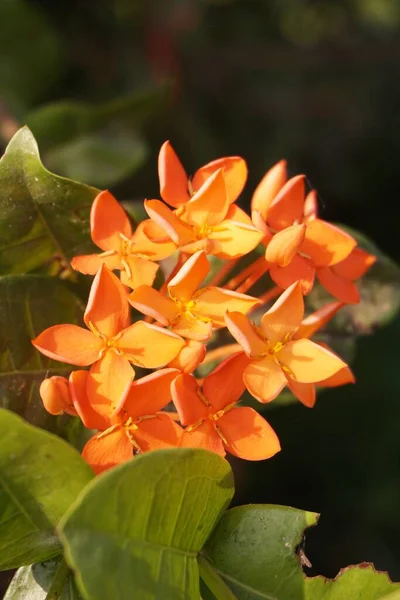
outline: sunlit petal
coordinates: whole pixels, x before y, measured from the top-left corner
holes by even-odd
[[[51,327],[45,330],[31,342],[42,354],[56,360],[79,366],[87,366],[98,360],[101,351],[104,345],[103,341],[99,337],[95,336],[92,332],[72,324],[64,324]]]
[[[275,399],[286,385],[287,380],[281,367],[272,357],[268,357],[258,360],[253,360],[245,369],[243,375],[244,381],[247,388],[251,395],[261,402],[266,403]]]
[[[102,359],[93,364],[89,372],[87,383],[87,393],[89,400],[95,411],[104,416],[110,418],[114,414],[119,411],[129,391],[135,372],[128,360],[124,356],[120,356],[110,350],[106,352]]]
[[[314,383],[301,383],[289,377],[288,378],[288,386],[290,390],[296,398],[306,406],[310,408],[314,406],[316,401],[316,387]]]
[[[298,175],[288,180],[275,197],[268,208],[267,215],[267,222],[274,230],[278,231],[292,225],[296,222],[301,222],[303,217],[304,202],[305,200],[304,175]]]
[[[80,370],[71,372],[69,378],[69,384],[72,400],[77,413],[86,428],[91,429],[103,430],[108,428],[111,424],[109,418],[98,413],[94,408],[89,399],[87,392],[87,384],[89,375],[89,371]]]
[[[347,366],[342,360],[330,351],[307,339],[295,340],[297,341],[288,342],[276,356],[280,363],[284,365],[287,369],[290,377],[301,383],[312,383],[321,381],[333,375],[343,368]]]
[[[182,435],[180,442],[180,447],[187,447],[202,448],[216,453],[223,457],[226,455],[223,443],[221,438],[218,434],[210,420],[206,419],[203,423],[191,431],[185,430]]]
[[[337,266],[336,264],[335,267],[324,267],[317,269],[317,277],[323,287],[333,296],[343,303],[352,304],[357,304],[360,300],[360,296],[356,285],[353,281],[344,278],[336,274],[334,270]]]
[[[196,171],[191,181],[194,192],[198,191],[207,179],[219,169],[223,169],[228,198],[230,203],[234,202],[238,197],[244,188],[247,178],[248,171],[246,163],[243,158],[236,156],[231,156],[218,159],[208,163]]]
[[[265,419],[250,407],[238,407],[230,410],[218,420],[217,424],[228,443],[225,447],[230,453],[243,459],[256,461],[270,458],[280,451],[281,447],[276,433]]]
[[[130,460],[133,456],[133,448],[126,434],[123,425],[109,433],[99,433],[92,437],[86,444],[82,452],[82,456],[86,462],[90,465],[96,474],[98,474],[119,464]]]
[[[180,419],[181,425],[190,425],[196,423],[201,419],[207,417],[209,412],[209,407],[206,401],[202,397],[200,388],[196,380],[193,376],[186,374],[181,374],[172,381],[171,388],[172,398]]]
[[[166,448],[178,447],[183,431],[183,429],[166,414],[161,413],[151,418],[140,421],[136,424],[138,429],[133,432],[133,437],[138,444],[141,452]]]
[[[290,264],[301,245],[304,239],[306,227],[303,223],[299,225],[293,225],[284,229],[273,236],[269,242],[266,249],[265,257],[268,262],[276,264],[281,267],[284,267]]]
[[[214,412],[220,411],[230,404],[238,401],[244,392],[245,386],[243,379],[243,372],[250,360],[243,352],[239,352],[220,363],[203,381],[203,393],[212,405]]]
[[[159,266],[158,264],[149,260],[142,258],[132,256],[125,259],[128,269],[124,264],[121,273],[121,282],[125,285],[133,289],[135,289],[141,285],[146,285],[151,286],[155,279]]]
[[[71,265],[73,269],[84,274],[95,275],[103,264],[110,270],[120,269],[122,268],[120,255],[116,253],[106,256],[102,256],[98,254],[84,255],[74,257],[71,261]]]
[[[225,322],[227,327],[232,335],[241,346],[248,357],[259,357],[264,355],[268,350],[268,345],[261,337],[254,326],[250,321],[246,315],[238,312],[227,312],[225,315]]]
[[[209,234],[209,238],[216,243],[215,249],[211,252],[220,258],[227,259],[238,258],[252,251],[260,243],[265,234],[252,225],[247,224],[240,221],[235,221],[226,219],[216,228]]]
[[[318,217],[318,199],[316,190],[311,190],[307,195],[305,199],[304,205],[304,209],[303,214],[305,221],[309,221]]]
[[[311,258],[315,266],[328,266],[333,265],[341,261],[347,257],[356,245],[356,241],[348,234],[336,226],[317,218],[310,221],[307,225],[304,240],[301,245],[300,251]]]
[[[133,364],[147,368],[156,368],[164,366],[176,357],[184,344],[184,340],[172,332],[154,325],[142,321],[138,321],[131,326],[123,331],[116,343],[117,348],[123,352]]]
[[[274,345],[278,342],[284,342],[288,340],[300,326],[304,313],[304,302],[300,283],[296,282],[283,292],[273,305],[263,316],[261,320],[261,328],[266,338]]]
[[[347,258],[333,266],[333,272],[337,275],[346,279],[355,280],[363,276],[376,261],[377,257],[359,248],[355,248]]]
[[[270,265],[269,273],[273,281],[280,287],[285,289],[297,281],[300,281],[302,289],[302,293],[306,295],[310,292],[313,286],[315,275],[315,269],[310,260],[296,254],[290,264],[285,267],[280,267],[276,265]]]
[[[229,202],[226,189],[223,171],[220,169],[210,176],[185,206],[185,220],[190,224],[198,227],[219,225],[226,216],[229,208]]]
[[[171,391],[171,382],[180,374],[178,370],[170,368],[166,368],[152,373],[132,382],[129,392],[123,404],[123,408],[131,418],[135,419],[146,414],[154,414],[164,408],[172,400]]]
[[[173,326],[174,332],[186,338],[203,342],[208,340],[211,336],[212,332],[212,321],[204,319],[188,312],[184,312]]]
[[[179,246],[190,242],[196,237],[191,227],[185,223],[178,217],[162,202],[158,200],[146,200],[144,203],[144,207],[148,215],[152,219],[166,232],[173,242]]]
[[[171,280],[168,285],[168,289],[171,296],[184,302],[190,301],[193,295],[197,290],[209,272],[210,268],[210,265],[204,252],[200,251],[192,255],[184,264],[175,276]]]
[[[256,188],[251,201],[251,209],[257,211],[261,214],[264,221],[266,221],[269,207],[275,197],[286,182],[287,180],[287,164],[285,160],[281,160],[270,169],[264,176]]]
[[[344,304],[340,302],[332,302],[322,307],[305,318],[302,322],[299,328],[294,334],[293,339],[310,338],[326,324],[327,324]]]
[[[160,195],[167,203],[175,207],[185,204],[190,198],[188,187],[188,178],[184,169],[177,155],[168,140],[162,146],[159,153],[158,162],[158,169],[160,185]]]
[[[200,341],[188,339],[175,359],[172,360],[168,365],[169,367],[178,369],[179,371],[191,374],[204,359],[207,351],[206,345]]]
[[[119,250],[121,243],[121,234],[128,238],[132,236],[132,231],[129,219],[121,205],[109,191],[102,191],[95,199],[92,205],[90,216],[91,233],[93,242],[104,251],[113,250]]]
[[[237,312],[246,313],[259,303],[259,299],[246,295],[216,287],[209,287],[199,291],[195,299],[196,304],[193,310],[195,314],[210,318],[214,324],[218,325],[225,326],[225,314],[227,310],[231,312],[233,311]]]
[[[176,321],[179,316],[179,309],[176,303],[170,298],[162,294],[157,290],[146,285],[142,285],[129,295],[129,302],[134,308],[144,314],[152,317],[163,325],[168,325]]]

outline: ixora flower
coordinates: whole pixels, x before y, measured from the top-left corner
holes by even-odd
[[[243,158],[236,156],[224,157],[208,163],[196,171],[192,179],[188,177],[179,159],[168,140],[161,147],[158,160],[158,169],[160,185],[160,195],[168,204],[176,208],[186,204],[191,198],[202,186],[213,173],[222,168],[224,174],[229,202],[234,202],[242,191],[247,179],[247,168],[246,163]]]
[[[217,287],[198,288],[211,269],[204,251],[199,251],[190,257],[167,285],[168,297],[148,286],[141,286],[129,295],[129,301],[133,307],[145,314],[154,318],[164,326],[168,326],[176,333],[184,337],[200,341],[209,339],[211,335],[213,326],[225,327],[224,314],[228,310],[247,312],[259,303],[258,299]]]
[[[172,242],[156,243],[148,238],[143,231],[144,225],[140,224],[137,230],[133,233],[129,218],[120,204],[108,191],[102,191],[95,199],[91,208],[90,220],[92,241],[105,252],[99,254],[83,255],[74,257],[71,262],[71,266],[80,273],[95,275],[103,263],[111,270],[120,270],[122,283],[134,289],[141,284],[152,285],[158,269],[158,264],[154,261],[162,259],[174,252],[175,246]],[[153,236],[157,235],[152,224]],[[159,237],[164,234],[161,230]]]
[[[187,426],[180,440],[181,447],[203,447],[224,456],[226,452],[248,460],[261,460],[273,457],[280,449],[279,440],[271,427],[263,417],[250,407],[240,407],[236,406],[245,389],[242,372],[250,360],[241,352],[224,361],[199,384],[193,376],[186,374],[179,375],[171,384],[172,397],[182,424]]]
[[[348,365],[330,351],[306,338],[292,339],[300,327],[304,313],[304,304],[300,282],[296,282],[288,288],[262,317],[260,327],[253,325],[246,316],[238,312],[226,313],[225,318],[227,326],[233,336],[241,346],[250,360],[243,373],[244,382],[249,392],[262,403],[273,401],[288,383],[288,377],[295,382],[304,383],[315,383],[331,377]]]
[[[160,200],[145,200],[145,208],[150,218],[160,226],[183,253],[192,254],[200,250],[224,259],[236,258],[244,255],[254,249],[263,238],[263,234],[253,224],[249,216],[237,206],[230,203],[227,191],[223,169],[217,169],[203,184],[187,203],[181,204],[177,210],[173,211]]]
[[[306,294],[312,289],[316,272],[320,268],[330,267],[344,260],[356,246],[356,241],[349,235],[338,227],[318,218],[316,192],[313,190],[305,197],[304,175],[299,175],[287,180],[286,163],[282,160],[266,174],[256,190],[252,199],[252,220],[265,234],[264,242],[266,246],[265,258],[270,265],[270,275],[274,282],[282,288],[286,288],[297,280],[301,280],[303,293]]]
[[[110,400],[117,407],[128,392],[135,372],[130,363],[147,368],[157,368],[165,365],[175,357],[184,345],[184,340],[172,332],[150,324],[140,321],[130,325],[128,299],[124,287],[117,277],[102,265],[93,281],[84,317],[84,321],[88,329],[70,324],[55,325],[42,332],[32,343],[37,349],[50,358],[79,366],[91,366],[87,383],[87,391],[91,402],[100,413],[104,404],[107,411]]]
[[[97,474],[103,471],[132,458],[133,454],[164,448],[178,446],[183,429],[165,412],[160,412],[171,400],[170,385],[179,372],[174,369],[167,368],[158,371],[133,382],[126,397],[116,409],[109,403],[107,411],[100,415],[94,408],[87,393],[89,371],[74,371],[70,377],[70,386],[73,403],[77,413],[87,428],[100,430],[86,444],[82,452],[83,458],[89,463]]]

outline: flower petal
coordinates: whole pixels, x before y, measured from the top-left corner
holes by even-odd
[[[314,383],[301,383],[293,379],[288,376],[288,386],[290,390],[297,399],[305,406],[310,408],[314,406],[316,401],[316,387]]]
[[[258,299],[247,295],[216,287],[208,287],[199,291],[195,298],[196,305],[193,309],[193,313],[209,318],[216,325],[225,326],[225,314],[227,310],[242,313],[247,313],[255,306],[261,302]]]
[[[287,380],[281,366],[271,357],[251,361],[245,369],[243,374],[244,382],[249,392],[260,402],[265,403],[270,402],[275,399],[286,385]]]
[[[270,266],[269,273],[273,281],[280,287],[285,289],[297,281],[300,281],[302,288],[302,292],[305,296],[310,292],[313,286],[315,275],[315,269],[310,260],[296,254],[290,264],[285,267],[281,267],[274,265]]]
[[[121,234],[128,238],[132,236],[132,230],[129,219],[123,208],[115,198],[109,191],[102,191],[95,199],[92,205],[90,216],[91,234],[93,242],[104,251],[113,250],[119,251],[121,244]]]
[[[240,221],[235,221],[228,218],[221,223],[220,226],[211,231],[208,237],[215,243],[215,247],[211,252],[216,256],[226,260],[241,257],[255,249],[264,237],[265,234],[252,225],[244,223]]]
[[[303,215],[305,220],[309,221],[318,217],[318,199],[316,190],[311,190],[307,195],[305,199]]]
[[[305,318],[302,322],[299,328],[294,334],[293,339],[310,338],[326,324],[327,324],[344,304],[340,302],[332,302],[327,304]]]
[[[133,289],[135,289],[141,285],[146,285],[151,286],[153,283],[157,273],[159,266],[158,264],[146,259],[132,256],[125,259],[126,264],[121,266],[125,269],[121,271],[121,282],[125,285]],[[129,268],[125,268],[127,264]]]
[[[90,403],[96,412],[108,418],[117,413],[120,409],[129,391],[135,372],[126,357],[117,355],[114,351],[109,350],[104,354],[103,358],[93,364],[89,372],[87,383],[87,393]]]
[[[340,277],[351,280],[356,280],[363,276],[367,271],[376,261],[377,257],[359,248],[354,248],[354,249],[349,255],[349,256],[339,263],[335,264],[333,268],[334,273]]]
[[[352,371],[349,367],[345,367],[339,371],[335,374],[328,378],[316,384],[321,387],[326,387],[330,388],[333,387],[337,387],[351,383],[355,383],[356,381],[355,377]]]
[[[171,240],[162,227],[151,219],[145,219],[139,223],[135,232],[131,239],[132,251],[135,253],[144,255],[152,260],[161,260],[168,257],[176,251],[176,244]]]
[[[356,245],[356,241],[352,237],[335,225],[326,222],[316,218],[307,223],[304,240],[301,246],[300,251],[312,258],[314,266],[328,266],[333,265],[341,261],[347,257]]]
[[[77,414],[72,401],[68,380],[64,377],[60,376],[52,376],[43,380],[40,385],[39,391],[44,407],[49,414],[54,415],[59,415],[64,413],[75,415]]]
[[[117,429],[113,430],[108,433],[103,432],[95,435],[87,442],[82,452],[82,456],[86,462],[90,465],[96,474],[100,474],[104,471],[133,458],[133,448],[125,432],[125,428],[122,426]]]
[[[184,340],[172,332],[142,321],[138,321],[123,331],[120,338],[116,343],[116,347],[123,352],[132,363],[145,368],[155,368],[162,367],[175,358],[184,344]]]
[[[109,339],[113,337],[128,326],[130,317],[129,312],[129,304],[126,292],[119,279],[103,265],[102,265],[95,277],[92,284],[88,301],[84,316],[85,323],[89,328],[92,323],[98,331]]]
[[[278,342],[286,342],[300,326],[304,313],[304,302],[300,282],[296,282],[289,287],[280,296],[272,306],[263,316],[261,320],[261,328],[266,338],[274,345]]]
[[[268,209],[270,205],[287,180],[287,164],[285,160],[281,160],[270,169],[264,176],[256,188],[251,201],[251,207],[252,211],[257,211],[261,214],[264,221],[267,220]]]
[[[204,396],[208,399],[212,406],[213,412],[217,412],[223,409],[227,406],[238,401],[244,392],[245,386],[243,379],[243,372],[245,368],[249,363],[249,359],[242,351],[226,359],[217,366],[203,381],[203,390]]]
[[[225,448],[232,454],[240,458],[248,460],[262,460],[270,458],[280,451],[281,448],[279,440],[275,432],[266,420],[252,408],[248,407],[238,407],[230,410],[219,419],[217,424],[228,444]]]
[[[160,185],[160,195],[166,202],[172,206],[177,207],[189,201],[190,197],[188,189],[188,177],[177,155],[168,140],[162,146],[159,153],[158,162],[158,170]]]
[[[274,230],[279,231],[294,224],[296,221],[301,223],[303,216],[304,202],[305,200],[304,195],[305,191],[304,184],[305,175],[298,175],[288,180],[276,196],[268,208],[267,215],[267,222]]]
[[[171,391],[171,384],[176,377],[181,373],[176,369],[166,368],[152,373],[132,382],[129,392],[123,404],[123,409],[127,412],[128,416],[135,420],[143,415],[154,414],[164,408],[172,400]]]
[[[247,356],[251,357],[259,357],[265,354],[268,350],[268,345],[257,332],[256,328],[250,321],[246,315],[238,312],[226,312],[225,317],[225,322],[228,329],[237,342],[240,344]]]
[[[98,254],[84,255],[74,257],[70,263],[73,269],[84,274],[95,275],[103,264],[110,270],[120,269],[122,268],[120,255],[117,253],[107,256],[102,256]]]
[[[148,215],[152,219],[166,232],[173,242],[179,246],[189,243],[195,238],[195,234],[190,226],[184,222],[162,202],[158,200],[146,200],[144,203],[144,207]]]
[[[236,200],[242,191],[247,180],[248,171],[246,163],[244,159],[238,156],[232,156],[213,160],[197,170],[191,181],[194,192],[197,192],[207,179],[219,169],[223,169],[223,173],[225,180],[226,188],[229,201],[231,204]]]
[[[288,373],[290,377],[301,383],[312,383],[321,381],[333,375],[343,368],[347,366],[340,358],[325,348],[307,339],[302,339],[286,343],[280,352],[276,354],[277,359],[288,369]]]
[[[191,374],[205,358],[207,349],[205,344],[201,343],[200,341],[188,339],[175,359],[169,362],[168,366],[177,369],[181,372]]]
[[[343,303],[352,304],[356,304],[360,302],[360,296],[356,285],[353,281],[344,278],[336,274],[333,267],[322,267],[317,269],[317,277],[323,287],[333,296]]]
[[[170,298],[162,294],[157,290],[147,285],[141,285],[129,295],[129,303],[137,310],[144,314],[154,318],[163,325],[168,325],[176,321],[179,316],[179,309],[176,303]]]
[[[200,251],[192,255],[183,265],[175,276],[171,280],[168,285],[168,290],[171,296],[184,302],[190,301],[193,295],[197,290],[209,272],[210,270],[210,265],[204,252]]]
[[[226,454],[222,440],[218,434],[210,420],[206,419],[203,423],[191,431],[185,430],[182,435],[180,442],[180,447],[187,447],[202,448],[216,453],[223,457],[226,455]]]
[[[198,317],[188,312],[184,312],[179,318],[172,328],[175,333],[189,339],[206,342],[211,337],[212,331],[212,324],[211,320],[206,320],[202,317]]]
[[[178,447],[183,431],[183,429],[166,414],[161,413],[151,418],[140,421],[136,424],[138,429],[133,432],[133,437],[138,444],[141,452],[173,447]]]
[[[191,225],[199,227],[208,226],[214,226],[220,224],[226,216],[229,208],[229,202],[226,189],[223,171],[220,169],[210,176],[185,206],[185,220]]]
[[[201,394],[201,390],[196,380],[193,376],[186,374],[181,374],[172,381],[171,388],[172,398],[180,419],[181,425],[189,425],[194,424],[203,418],[208,418],[209,408],[205,401],[202,400]]]
[[[86,428],[91,429],[105,430],[111,425],[110,420],[107,416],[102,416],[95,410],[88,397],[87,390],[87,384],[89,375],[89,371],[81,370],[71,372],[69,379],[69,384],[72,400],[77,413],[81,419]]]
[[[62,324],[53,326],[45,330],[31,342],[42,354],[52,359],[79,366],[87,366],[98,360],[100,352],[104,346],[104,342],[90,331],[71,324]]]
[[[282,230],[275,234],[269,242],[266,249],[265,258],[269,263],[276,264],[281,267],[284,267],[290,264],[301,245],[304,239],[306,228],[305,224],[298,225],[293,225]]]

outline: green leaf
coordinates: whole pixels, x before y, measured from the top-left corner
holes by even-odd
[[[87,600],[124,600],[135,597],[145,600],[199,600],[199,577],[196,557],[233,495],[232,473],[228,463],[217,455],[204,450],[192,449],[171,449],[145,453],[97,478],[83,493],[67,513],[61,525],[61,538],[65,547],[66,560],[77,575],[78,585]]]
[[[317,514],[288,507],[268,505],[252,505],[234,508],[225,513],[206,545],[203,552],[213,565],[217,572],[227,583],[239,600],[297,600],[302,598],[303,582],[303,573],[294,551],[302,539],[304,528],[316,524]]]
[[[72,573],[65,564],[64,559],[59,559],[20,568],[14,576],[7,590],[3,600],[82,600],[76,588]]]
[[[347,600],[350,598],[360,598],[360,600],[395,600],[400,598],[400,584],[393,584],[386,573],[376,571],[371,563],[362,565],[349,567],[341,571],[337,577],[333,580],[329,580],[319,576],[305,579],[305,600],[324,600],[328,597],[331,600]]]
[[[29,129],[25,127],[18,131],[9,144],[3,157],[0,162],[0,273],[25,273],[47,264],[56,259],[67,265],[72,256],[90,252],[92,248],[90,236],[89,215],[91,203],[99,190],[54,175],[45,169],[40,161],[37,144]]]
[[[56,436],[27,424],[18,416],[6,410],[0,410],[0,569],[6,570],[41,561],[58,555],[62,548],[54,531],[63,515],[84,487],[93,477],[93,473],[75,449]]]
[[[54,277],[36,275],[0,277],[0,405],[22,415],[31,422],[46,428],[55,428],[57,424],[56,419],[45,412],[38,393],[39,385],[44,378],[55,374],[68,375],[72,367],[45,357],[32,346],[31,340],[47,327],[61,323],[81,323],[83,308],[81,301],[73,292],[70,285]]]

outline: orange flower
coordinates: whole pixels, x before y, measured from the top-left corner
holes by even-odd
[[[314,189],[305,198],[304,175],[299,175],[287,180],[286,163],[282,161],[268,171],[256,190],[252,200],[252,216],[254,224],[265,233],[264,242],[266,246],[265,258],[270,265],[270,276],[279,287],[286,288],[297,280],[301,281],[304,295],[312,289],[316,269],[320,267],[329,267],[345,259],[356,246],[356,241],[341,229],[317,217],[317,199]]]
[[[53,376],[43,380],[40,386],[39,391],[44,407],[51,415],[59,415],[65,413],[73,416],[77,416],[70,393],[68,380],[64,377],[60,376]]]
[[[294,334],[299,330],[304,312],[304,305],[300,282],[296,282],[288,288],[262,317],[260,327],[253,325],[245,315],[235,312],[231,313],[227,312],[225,318],[228,329],[243,349],[247,356],[251,359],[243,374],[244,382],[250,393],[258,400],[264,403],[272,401],[287,384],[287,375],[297,383],[312,383],[324,380],[340,371],[346,364],[330,351],[305,338],[293,340]]]
[[[255,298],[217,287],[198,288],[209,272],[210,266],[204,251],[199,251],[190,257],[167,285],[169,297],[164,296],[158,291],[148,286],[141,286],[129,295],[129,301],[134,308],[154,318],[163,325],[171,327],[171,330],[187,338],[198,340],[206,340],[210,338],[213,326],[225,326],[224,316],[226,311],[230,309],[241,312],[247,312],[260,302]]]
[[[349,366],[345,366],[330,377],[322,381],[316,383],[300,383],[291,378],[289,374],[286,374],[289,388],[295,397],[308,407],[314,407],[316,400],[316,386],[325,387],[336,387],[355,382],[354,376]],[[294,340],[307,338],[308,339],[316,333],[327,323],[328,323],[343,305],[341,302],[333,302],[324,306],[308,316],[301,323],[300,327],[293,335],[292,339]],[[325,348],[333,354],[329,347],[325,344],[319,342],[319,345]]]
[[[355,248],[346,259],[330,267],[322,267],[317,269],[317,276],[320,282],[327,291],[340,301],[351,304],[357,304],[360,300],[359,293],[354,281],[364,275],[367,271],[376,261],[377,257],[359,248]]]
[[[184,344],[183,340],[173,333],[141,321],[129,326],[129,303],[123,286],[117,277],[102,265],[93,281],[84,317],[87,330],[72,324],[57,325],[46,329],[32,342],[35,347],[48,357],[71,364],[81,366],[92,365],[88,377],[88,395],[99,413],[103,404],[107,407],[110,400],[117,406],[128,392],[135,373],[130,363],[147,368],[157,368],[165,365],[176,356]]]
[[[186,374],[179,375],[171,385],[172,396],[182,424],[187,426],[182,436],[180,445],[186,447],[203,447],[224,456],[226,451],[236,456],[249,460],[259,460],[270,458],[280,450],[279,440],[271,427],[256,411],[249,407],[235,407],[244,391],[242,373],[249,360],[242,351],[226,360],[204,379],[201,387],[193,376]]]
[[[96,254],[77,256],[72,259],[71,265],[74,269],[86,274],[95,275],[102,264],[106,265],[110,270],[120,269],[122,282],[133,289],[142,284],[152,285],[159,265],[152,261],[159,260],[168,256],[175,250],[175,245],[169,241],[165,243],[154,243],[143,232],[144,225],[140,224],[137,230],[133,234],[130,222],[123,208],[108,191],[103,191],[95,198],[91,210],[91,236],[94,243],[104,251],[102,254]]]
[[[108,414],[100,415],[95,412],[87,392],[89,372],[85,371],[75,371],[70,378],[72,394],[75,407],[85,426],[91,429],[101,430],[87,442],[82,453],[83,458],[88,462],[97,474],[118,464],[131,459],[134,453],[140,453],[151,450],[177,446],[182,433],[181,427],[171,419],[167,413],[160,412],[171,400],[170,386],[172,381],[176,376],[177,371],[173,369],[163,369],[133,382],[125,401],[114,412],[110,405]]]
[[[160,184],[160,195],[168,204],[176,208],[185,204],[190,201],[191,197],[198,191],[211,175],[213,175],[217,170],[222,169],[225,177],[229,202],[234,202],[242,191],[247,179],[247,168],[246,163],[241,157],[235,156],[221,158],[208,163],[196,171],[192,179],[188,177],[178,157],[172,147],[168,140],[161,147],[158,160],[158,168]]]
[[[169,367],[177,369],[182,373],[192,373],[203,361],[206,355],[207,350],[206,345],[196,340],[188,339],[185,340],[185,344],[176,357],[168,363]]]
[[[181,251],[189,255],[201,250],[224,259],[236,258],[248,253],[256,247],[264,235],[253,225],[249,216],[235,205],[231,205],[227,192],[223,169],[219,169],[210,176],[189,201],[181,205],[176,211],[172,211],[162,202],[158,200],[145,200],[145,208],[149,216],[162,228]]]

